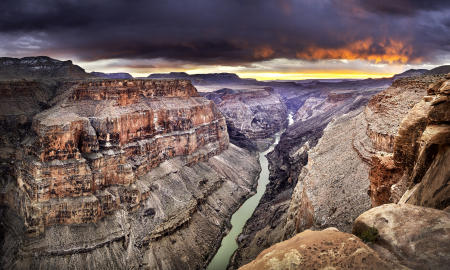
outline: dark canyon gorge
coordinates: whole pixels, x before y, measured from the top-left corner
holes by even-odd
[[[0,58],[1,129],[0,152],[0,269],[206,269],[232,227],[232,217],[245,202],[258,195],[233,242],[237,246],[219,269],[396,269],[448,269],[450,262],[450,67],[444,66],[429,70],[415,70],[387,78],[354,80],[262,81],[242,78],[231,73],[189,74],[181,72],[151,74],[148,78],[134,78],[128,73],[88,73],[70,61],[61,61],[46,57],[5,58]]]

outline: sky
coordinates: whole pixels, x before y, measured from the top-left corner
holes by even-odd
[[[271,79],[348,78],[387,77],[411,68],[427,68],[450,63],[450,1],[445,0],[212,0],[18,0],[1,0],[0,5],[0,56],[19,57],[45,55],[62,60],[70,60],[89,71],[114,72],[128,72],[135,76],[146,76],[151,73],[164,73],[172,71],[183,71],[191,73],[233,72],[244,78]]]

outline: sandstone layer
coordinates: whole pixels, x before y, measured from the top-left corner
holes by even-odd
[[[204,267],[220,243],[232,213],[254,189],[256,177],[260,169],[256,156],[229,143],[225,119],[212,102],[200,97],[190,82],[183,80],[95,80],[76,83],[59,98],[56,105],[34,116],[31,128],[13,152],[15,169],[7,182],[2,185],[0,197],[3,219],[2,264],[8,269],[64,269],[70,267],[90,269],[121,269],[126,268],[179,269],[187,265],[192,269]]]

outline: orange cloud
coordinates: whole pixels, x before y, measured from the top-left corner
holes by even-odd
[[[267,58],[271,57],[274,53],[274,50],[269,46],[261,46],[263,47],[256,48],[254,51],[254,57],[259,59],[260,58],[264,59]]]
[[[367,39],[351,43],[344,47],[338,48],[322,48],[314,46],[309,47],[305,51],[296,53],[296,57],[300,59],[310,60],[333,59],[346,59],[350,60],[361,59],[377,63],[407,63],[411,58],[413,51],[412,46],[406,45],[401,41],[389,39],[378,42],[374,42],[371,38],[367,38]]]

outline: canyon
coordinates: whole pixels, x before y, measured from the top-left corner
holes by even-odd
[[[58,78],[51,80],[4,80],[1,85],[3,99],[2,122],[2,176],[0,197],[2,222],[1,264],[4,269],[62,269],[68,266],[89,269],[117,269],[134,267],[168,269],[178,269],[188,265],[192,268],[204,268],[229,225],[230,216],[256,188],[256,181],[260,168],[256,154],[230,144],[225,119],[213,102],[200,97],[194,86],[188,80],[124,80],[79,78],[65,79]],[[56,72],[67,73],[56,66]]]
[[[296,250],[295,255],[290,247],[323,245],[324,241],[333,241],[331,236],[325,240],[319,240],[330,232],[321,232],[312,240],[295,240],[307,233],[309,229],[318,230],[333,227],[342,232],[352,233],[365,240],[373,233],[372,238],[365,249],[383,260],[378,269],[385,269],[387,263],[390,269],[445,269],[450,259],[450,253],[447,245],[450,233],[448,209],[448,183],[450,176],[448,154],[449,138],[448,127],[448,86],[449,74],[406,77],[396,80],[389,88],[371,97],[366,106],[347,111],[343,114],[334,114],[334,118],[322,131],[322,136],[308,152],[307,162],[300,170],[296,184],[291,196],[287,196],[288,206],[283,205],[280,200],[260,206],[264,210],[255,218],[259,227],[252,227],[240,243],[240,251],[235,254],[233,268],[248,263],[243,269],[274,269],[280,265],[290,265],[294,267],[310,267],[304,263],[318,255],[310,255],[308,250]],[[347,251],[340,249],[336,255],[322,256],[321,260],[330,260],[326,265],[336,267],[367,268],[357,264],[363,260],[362,253],[353,259],[353,264],[344,265],[340,252]],[[267,212],[274,204],[280,208],[284,206],[287,210],[279,210],[278,223],[264,223],[264,217],[268,218]],[[296,117],[304,117],[306,110],[300,109]],[[313,101],[311,106],[317,106],[321,102]],[[266,248],[254,261],[249,261]],[[281,244],[269,246],[284,240]]]
[[[4,269],[206,269],[234,224],[242,223],[242,231],[231,233],[238,247],[228,262],[220,262],[220,269],[307,269],[326,267],[365,269],[443,269],[450,264],[449,167],[450,77],[445,66],[430,70],[410,70],[391,78],[358,80],[256,81],[228,73],[190,75],[186,73],[151,74],[149,78],[134,79],[126,74],[87,73],[70,61],[60,61],[46,57],[0,58],[1,128],[0,155],[0,265]],[[233,221],[230,217],[256,193],[251,210],[246,212],[245,220]],[[258,176],[267,178],[263,188],[258,182]],[[288,125],[289,116],[294,122]]]

